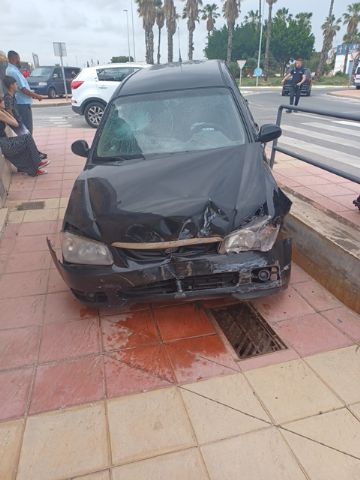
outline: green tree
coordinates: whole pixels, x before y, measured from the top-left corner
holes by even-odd
[[[154,42],[153,27],[155,23],[156,17],[156,5],[154,0],[136,0],[138,7],[138,12],[143,21],[143,26],[145,33],[145,39],[146,61],[149,64],[154,64]]]
[[[185,6],[183,12],[183,19],[187,19],[188,37],[188,59],[193,61],[193,52],[194,48],[193,43],[193,34],[195,30],[196,24],[199,20],[200,7],[202,4],[202,0],[186,0]]]
[[[233,39],[235,23],[239,15],[240,10],[240,6],[241,0],[225,0],[223,7],[223,13],[225,20],[226,18],[228,36],[227,43],[227,49],[226,60],[228,64],[231,62],[232,57]]]
[[[173,0],[164,0],[164,11],[166,23],[167,33],[168,55],[168,62],[171,63],[173,62],[173,37],[176,32],[177,22],[178,17],[175,6]]]
[[[129,57],[127,55],[125,56],[113,56],[110,61],[112,62],[110,63],[127,63],[129,61]],[[132,62],[134,61],[134,60],[132,56],[130,58],[131,63]]]
[[[346,71],[348,61],[349,49],[350,45],[348,44],[355,42],[358,35],[357,30],[358,25],[360,21],[360,1],[352,4],[347,7],[347,12],[343,14],[343,23],[347,28],[346,33],[344,36],[344,42],[347,43],[344,63],[343,72],[344,74],[348,73]]]
[[[314,47],[315,38],[312,32],[311,21],[312,13],[299,13],[294,17],[290,14],[288,9],[284,8],[277,11],[272,23],[272,34],[271,51],[274,57],[281,66],[281,74],[285,72],[286,66],[291,58],[300,57],[305,59],[309,59]]]
[[[158,41],[157,60],[157,64],[160,64],[160,60],[161,54],[160,55],[161,43],[161,31],[164,26],[165,20],[164,9],[161,0],[157,2],[156,9],[156,22],[158,29]]]
[[[269,71],[269,67],[270,47],[271,36],[272,24],[272,12],[273,6],[276,2],[278,0],[267,0],[267,1],[269,8],[268,13],[268,17],[266,29],[266,44],[265,51],[264,70],[264,74],[265,80],[267,80]]]
[[[329,51],[331,50],[334,38],[336,34],[340,29],[341,19],[336,19],[334,15],[330,14],[326,19],[322,26],[323,36],[323,43],[322,50],[320,56],[319,63],[316,70],[316,77],[319,78],[323,75],[326,62],[328,58]]]
[[[201,12],[202,14],[202,20],[206,20],[206,26],[208,34],[208,38],[214,29],[216,20],[220,15],[217,11],[218,10],[218,6],[214,3],[212,4],[206,4],[202,10]]]

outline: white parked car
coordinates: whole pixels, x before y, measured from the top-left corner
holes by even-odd
[[[73,80],[71,84],[72,94],[72,110],[80,115],[84,115],[87,122],[92,128],[97,128],[100,122],[107,104],[110,100],[113,94],[119,85],[127,76],[140,69],[149,67],[150,65],[138,63],[113,63],[100,66],[99,65],[83,69]]]

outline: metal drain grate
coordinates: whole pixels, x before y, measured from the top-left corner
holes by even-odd
[[[43,201],[36,201],[32,202],[25,202],[17,206],[17,210],[22,210],[20,211],[27,210],[37,210],[44,209],[45,205],[45,202]]]
[[[241,303],[218,309],[212,310],[212,314],[240,359],[243,359],[277,351],[288,348],[286,346],[264,319],[249,304]]]

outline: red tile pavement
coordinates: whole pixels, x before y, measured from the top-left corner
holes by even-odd
[[[302,270],[294,264],[290,289],[277,295],[253,302],[258,309],[288,343],[289,349],[242,361],[234,361],[234,353],[207,315],[204,309],[237,302],[233,299],[220,299],[201,303],[153,304],[136,305],[123,312],[115,308],[98,311],[84,307],[74,299],[50,260],[45,241],[46,236],[54,236],[61,228],[61,221],[32,222],[30,216],[25,224],[9,224],[0,243],[0,418],[5,419],[96,401],[106,396],[111,397],[153,389],[251,369],[286,361],[311,353],[359,341],[360,319],[334,299]],[[70,191],[74,180],[84,162],[70,153],[69,146],[74,138],[92,138],[94,132],[89,130],[40,129],[39,145],[52,159],[48,177],[34,179],[15,174],[8,199],[13,201],[58,195],[66,196]],[[340,182],[310,166],[279,165],[278,176],[281,181],[324,204],[331,201],[335,203],[334,208],[350,221],[356,222],[360,215],[345,204],[355,190],[350,182]],[[327,196],[316,187],[337,184],[337,196]]]
[[[108,397],[112,397],[149,390],[171,385],[175,380],[172,366],[164,346],[159,344],[154,346],[150,345],[108,353],[105,356],[105,365],[106,385]]]
[[[101,319],[101,325],[103,345],[105,351],[109,351],[117,349],[135,347],[145,345],[157,344],[161,341],[153,317],[152,311],[148,309],[112,316],[108,316]]]
[[[222,341],[218,335],[211,335],[209,336],[185,339],[170,343],[166,345],[166,349],[174,369],[176,378],[179,383],[189,383],[216,376],[233,373],[240,370]]]
[[[268,297],[261,298],[254,301],[253,303],[256,308],[264,317],[268,321],[273,324],[280,321],[309,314],[314,313],[314,309],[309,304],[291,285],[287,290],[278,294]],[[298,285],[303,285],[302,283]]]
[[[214,334],[215,330],[209,319],[201,308],[196,304],[188,304],[171,307],[166,307],[157,309],[154,311],[155,319],[158,325],[162,339],[168,341],[210,334]]]
[[[359,316],[349,309],[345,307],[340,307],[329,310],[323,311],[322,315],[331,322],[335,326],[346,334],[356,342],[360,342],[360,323]]]
[[[5,371],[0,371],[0,420],[6,420],[11,418],[20,417],[26,413],[30,389],[33,376],[33,368],[26,367],[21,369]]]
[[[324,317],[316,313],[297,318],[294,318],[277,323],[274,327],[275,331],[286,344],[291,346],[298,352],[300,356],[307,356],[322,352],[344,347],[353,344],[352,340],[331,324]]]
[[[65,359],[91,354],[100,353],[100,336],[98,319],[85,319],[81,320],[76,320],[65,323],[55,323],[43,325],[42,339],[39,358],[40,363]]]
[[[38,295],[40,296],[31,296],[19,298],[13,298],[0,300],[0,329],[22,327],[33,325],[40,325],[43,320],[43,313],[45,300],[45,296]]]
[[[40,328],[37,326],[31,326],[14,329],[0,330],[0,370],[30,365],[36,363],[39,348],[40,332]]]
[[[34,389],[32,396],[30,408],[30,414],[67,407],[99,400],[104,397],[104,389],[102,357],[85,357],[70,361],[55,364],[41,365],[37,368]]]

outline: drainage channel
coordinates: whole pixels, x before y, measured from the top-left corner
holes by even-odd
[[[246,303],[241,303],[225,307],[211,310],[213,316],[240,359],[245,359],[278,351],[283,350],[287,348],[285,344],[264,319],[252,306]]]
[[[17,206],[17,210],[21,211],[28,210],[40,210],[45,208],[45,202],[43,201],[31,201],[27,202],[24,202]]]

